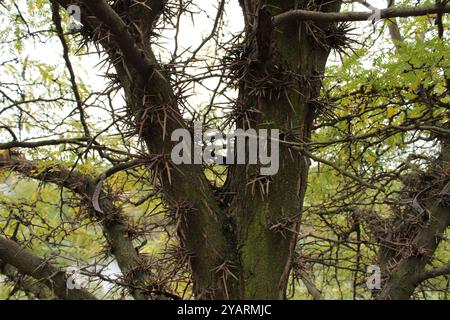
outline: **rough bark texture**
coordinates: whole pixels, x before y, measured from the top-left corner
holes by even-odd
[[[253,61],[248,67],[248,74],[240,86],[240,103],[243,107],[242,115],[237,122],[237,126],[245,129],[252,128],[280,129],[282,139],[289,141],[304,142],[310,138],[312,122],[316,111],[314,101],[319,95],[321,80],[329,51],[314,40],[308,32],[304,24],[295,21],[282,25],[269,34],[271,26],[265,26],[260,16],[265,15],[268,10],[271,16],[294,8],[294,1],[268,1],[265,7],[261,2],[241,1],[246,19],[247,36],[245,50]],[[229,179],[231,190],[237,194],[230,206],[230,215],[236,219],[236,237],[240,266],[240,298],[249,299],[284,299],[291,265],[291,260],[296,241],[303,201],[306,189],[309,160],[300,153],[281,145],[280,152],[280,169],[277,175],[269,177],[259,176],[259,168],[254,166],[236,166],[231,172]],[[335,11],[339,9],[339,2],[331,2],[320,9]],[[270,87],[263,81],[268,78],[280,84]],[[322,30],[326,30],[328,24],[317,24]],[[267,37],[262,41],[258,41],[261,36]],[[272,39],[266,36],[271,33]]]

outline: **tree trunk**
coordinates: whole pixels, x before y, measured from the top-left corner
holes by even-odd
[[[174,144],[170,140],[171,133],[178,128],[187,128],[177,105],[177,100],[164,69],[157,62],[147,39],[152,31],[152,22],[159,10],[152,10],[149,17],[141,10],[128,10],[124,13],[135,23],[127,28],[118,19],[121,14],[118,8],[111,10],[100,1],[84,1],[86,6],[112,34],[105,35],[95,21],[84,21],[97,31],[95,39],[105,47],[115,65],[121,85],[124,87],[131,125],[147,146],[152,174],[157,176],[166,203],[173,213],[182,247],[190,262],[196,299],[284,299],[285,295],[307,183],[309,160],[299,152],[280,146],[280,171],[274,176],[259,176],[259,165],[240,165],[230,166],[226,184],[222,191],[225,199],[215,196],[200,165],[188,165],[174,166],[169,157]],[[330,48],[325,39],[330,32],[330,23],[288,22],[274,29],[271,16],[296,8],[293,0],[274,1],[240,0],[246,23],[246,39],[235,65],[242,78],[234,120],[238,128],[281,129],[281,140],[303,142],[309,140],[322,78]],[[323,11],[339,11],[340,1],[325,2],[316,7]],[[142,39],[130,47],[135,38]],[[162,3],[156,0],[149,3]],[[319,43],[317,38],[325,40]]]
[[[316,113],[315,100],[319,94],[329,49],[316,42],[304,23],[294,22],[287,24],[272,31],[264,16],[278,14],[294,8],[294,1],[268,1],[267,7],[244,0],[242,4],[246,18],[247,37],[244,51],[252,62],[244,67],[245,76],[241,82],[238,105],[242,108],[236,122],[238,127],[245,129],[250,128],[280,129],[282,141],[303,142],[310,140],[312,122]],[[306,189],[309,164],[309,160],[298,151],[291,150],[285,145],[280,145],[280,171],[274,176],[260,176],[258,166],[236,166],[231,170],[229,181],[232,192],[237,195],[229,204],[229,216],[236,218],[236,229],[235,233],[240,266],[240,293],[236,298],[249,299],[284,299],[299,227],[303,201]],[[322,10],[339,11],[339,1],[322,6]],[[322,32],[327,32],[328,24],[316,24]]]

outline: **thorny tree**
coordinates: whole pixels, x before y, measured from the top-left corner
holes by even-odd
[[[446,2],[398,5],[390,1],[387,9],[380,11],[381,29],[369,36],[350,36],[351,21],[370,21],[373,12],[339,11],[350,6],[342,1],[238,0],[242,15],[229,21],[243,20],[243,31],[230,37],[224,18],[232,1],[220,0],[209,32],[198,47],[184,50],[177,45],[184,17],[201,13],[201,1],[131,0],[96,0],[76,1],[54,0],[29,4],[1,1],[2,12],[15,26],[15,33],[1,38],[6,53],[2,65],[0,124],[2,139],[0,164],[8,191],[20,175],[41,182],[27,199],[2,196],[0,262],[6,281],[13,284],[12,295],[22,292],[33,298],[95,299],[101,292],[93,283],[111,282],[111,289],[138,299],[175,299],[193,297],[200,299],[283,299],[296,296],[300,279],[313,299],[347,296],[384,299],[408,299],[414,295],[447,294],[449,267],[445,233],[450,221],[448,195],[450,191],[448,108],[450,91],[448,41],[445,37],[445,15],[450,9]],[[275,176],[260,176],[259,165],[174,165],[170,160],[172,131],[182,127],[192,131],[193,120],[201,120],[206,127],[281,129],[280,170]],[[75,57],[98,52],[107,84],[99,92],[91,91],[75,72]],[[44,42],[57,38],[65,71],[27,59],[24,54],[30,42]],[[360,64],[359,57],[370,55],[377,34],[382,36],[386,25],[396,50],[376,62],[377,75]],[[87,288],[67,290],[63,267],[76,264],[85,261],[81,272],[93,280]],[[81,8],[82,31],[67,34],[65,10],[74,3]],[[366,266],[374,263],[383,271],[381,289],[370,292],[365,288]],[[189,96],[195,85],[207,87],[214,80],[208,105],[193,106]],[[68,246],[77,246],[82,236],[101,246],[70,260]],[[342,63],[325,72],[331,50],[342,56]],[[113,256],[122,275],[115,279],[107,271]],[[147,244],[159,236],[164,247],[158,253]],[[172,30],[174,47],[164,48],[166,30]],[[58,186],[58,201],[49,200],[56,191],[48,186]],[[397,23],[397,17],[417,17]]]

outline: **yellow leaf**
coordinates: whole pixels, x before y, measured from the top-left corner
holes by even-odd
[[[387,109],[387,117],[390,118],[395,114],[395,109],[392,107],[388,106]]]

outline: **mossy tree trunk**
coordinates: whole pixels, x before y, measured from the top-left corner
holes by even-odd
[[[296,1],[280,1],[254,2],[241,1],[246,19],[247,37],[244,49],[246,61],[252,61],[243,68],[246,75],[240,85],[239,116],[236,124],[243,129],[254,128],[280,129],[282,140],[302,143],[310,139],[312,125],[316,112],[316,100],[319,95],[321,82],[330,48],[324,43],[317,42],[304,23],[294,22],[275,29],[265,17],[281,13],[295,8]],[[235,217],[235,233],[239,262],[239,275],[240,289],[237,297],[247,299],[284,299],[300,222],[302,207],[307,184],[309,160],[298,151],[295,151],[281,144],[279,172],[273,176],[260,176],[258,166],[237,166],[233,168],[228,180],[232,193],[236,195],[229,205],[229,216]],[[320,7],[326,11],[338,11],[340,6],[339,2],[332,2]],[[327,33],[328,24],[315,24],[322,32]]]

